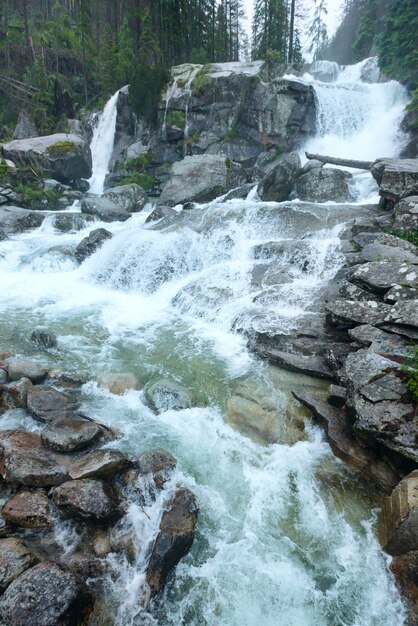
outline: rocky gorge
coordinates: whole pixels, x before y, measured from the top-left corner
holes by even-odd
[[[110,160],[98,174],[94,144],[79,135],[15,140],[1,148],[12,182],[0,190],[2,322],[0,466],[3,498],[0,561],[4,562],[0,613],[5,623],[174,624],[220,623],[203,616],[216,609],[226,624],[237,624],[237,605],[242,602],[248,612],[241,623],[275,623],[271,612],[284,611],[288,623],[341,623],[341,604],[346,603],[351,623],[417,624],[416,427],[417,251],[418,159],[376,158],[368,154],[347,155],[367,159],[381,198],[377,204],[370,176],[303,157],[320,126],[319,148],[331,122],[318,120],[328,102],[317,95],[338,79],[336,64],[312,66],[309,79],[289,74],[293,70],[255,63],[177,67],[161,102],[157,130],[132,116],[127,89],[121,90],[108,113],[114,124],[99,146],[109,143]],[[15,163],[42,172],[43,199],[25,199],[13,183]],[[368,520],[375,505],[383,506],[377,524],[382,548],[394,557],[390,566],[404,596],[403,605]],[[88,194],[83,180],[92,176],[91,185],[102,177],[104,194]],[[367,91],[368,62],[358,65],[358,79]],[[381,605],[371,607],[367,595],[382,591]],[[302,576],[305,591],[288,585]],[[266,578],[272,587],[263,601]],[[63,591],[51,602],[51,589]],[[253,567],[250,577],[242,559]],[[312,422],[321,424],[325,438]]]

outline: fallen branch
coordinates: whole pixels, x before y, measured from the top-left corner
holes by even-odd
[[[328,156],[308,153],[309,152],[305,152],[306,157],[311,160],[316,160],[321,162],[325,164],[330,164],[339,166],[348,167],[359,169],[370,170],[373,162],[347,159],[336,158]]]

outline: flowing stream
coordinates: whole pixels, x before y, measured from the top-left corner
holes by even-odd
[[[144,624],[207,626],[401,626],[405,613],[388,567],[388,558],[380,549],[375,535],[376,495],[354,472],[334,458],[322,432],[291,397],[290,389],[309,388],[323,394],[327,386],[304,376],[286,372],[250,357],[242,330],[286,332],[304,324],[312,324],[325,288],[343,263],[339,240],[345,221],[365,211],[359,204],[377,193],[366,174],[354,178],[358,204],[346,205],[260,202],[252,192],[246,200],[217,201],[180,214],[176,226],[163,228],[144,224],[151,206],[125,223],[102,224],[115,234],[100,250],[78,267],[72,254],[80,240],[101,223],[63,234],[49,226],[0,242],[0,341],[6,348],[39,357],[28,338],[35,326],[46,326],[58,335],[60,351],[42,356],[51,366],[83,374],[89,382],[84,387],[84,411],[121,432],[121,438],[112,445],[136,457],[144,450],[162,446],[179,460],[174,475],[156,501],[145,501],[145,512],[132,500],[126,523],[135,529],[135,558],[129,562],[116,554],[109,556],[110,577],[104,584],[104,599],[96,617],[96,626],[137,626]],[[396,155],[403,139],[397,131],[406,95],[398,83],[362,83],[357,67],[342,71],[335,83],[327,84],[303,77],[315,85],[319,106],[318,135],[307,146],[309,150],[362,159]],[[198,532],[191,553],[177,567],[175,580],[167,586],[162,600],[150,615],[140,603],[146,595],[144,572],[148,547],[156,533],[164,505],[178,482],[191,488],[200,501]],[[172,378],[194,393],[196,408],[154,415],[145,405],[141,389],[149,381],[163,376]],[[94,133],[92,192],[101,193],[113,145],[117,94],[107,104]],[[105,381],[116,374],[134,376],[136,387],[119,396],[107,390]],[[38,427],[17,411],[2,421],[0,428],[15,426]],[[63,526],[61,540],[69,553],[77,546],[77,537]],[[267,263],[272,248],[277,261]]]

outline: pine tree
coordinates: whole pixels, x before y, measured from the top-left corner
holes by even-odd
[[[324,20],[328,12],[326,0],[315,0],[316,6],[313,19],[308,31],[308,35],[311,42],[308,50],[313,53],[315,59],[317,59],[328,43],[328,39],[327,28]]]

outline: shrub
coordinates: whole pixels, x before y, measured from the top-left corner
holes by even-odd
[[[213,81],[208,77],[206,71],[203,69],[196,73],[196,75],[193,80],[191,85],[192,91],[193,96],[197,97],[201,95],[211,86]]]
[[[164,86],[168,83],[170,76],[169,71],[164,68],[144,65],[137,67],[134,73],[130,84],[129,95],[130,101],[136,114],[151,123],[156,125],[158,114],[158,107]]]
[[[68,153],[75,152],[76,150],[76,146],[73,142],[69,141],[59,141],[50,146],[46,151],[53,157],[59,157],[64,155]]]
[[[414,400],[418,403],[418,347],[415,347],[410,355],[405,359],[403,364],[402,371],[405,377],[407,387],[411,394]]]
[[[169,110],[167,114],[166,123],[168,127],[176,127],[182,129],[184,129],[186,125],[185,113],[183,111]]]

